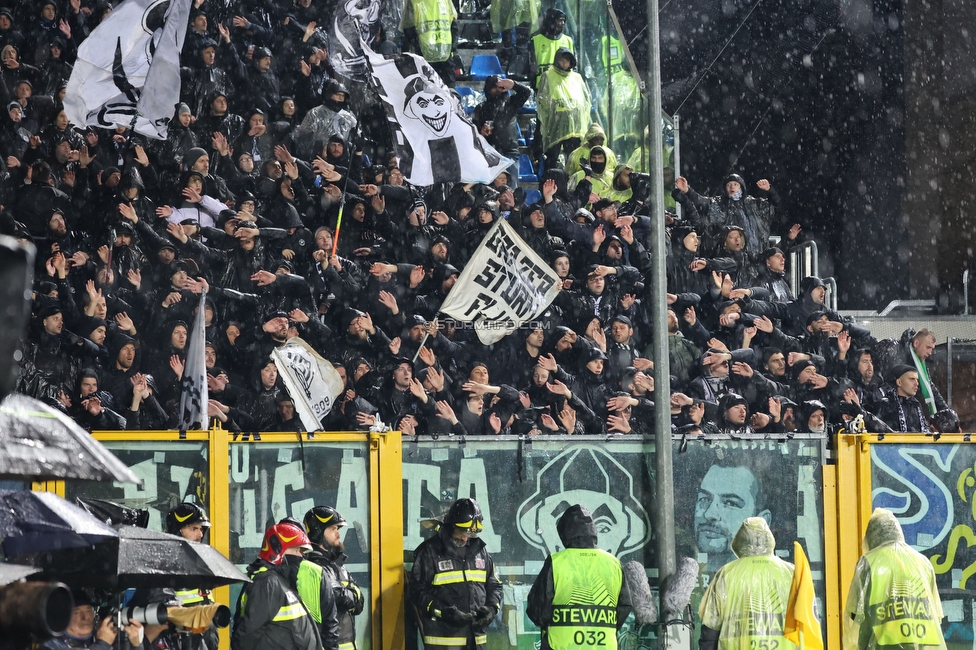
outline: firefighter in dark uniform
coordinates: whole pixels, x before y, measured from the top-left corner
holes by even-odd
[[[410,598],[417,610],[417,616],[426,648],[438,650],[487,649],[486,629],[499,610],[502,599],[502,587],[484,542],[477,537],[482,528],[483,517],[479,506],[472,498],[462,498],[453,504],[435,536],[426,540],[415,550],[413,566],[410,577]]]
[[[364,598],[356,583],[344,565],[347,558],[341,538],[341,528],[347,526],[347,521],[331,506],[315,506],[304,515],[304,526],[313,545],[313,550],[305,556],[306,560],[319,565],[329,573],[332,580],[336,605],[339,633],[339,650],[356,650],[356,639],[355,616],[363,612]]]
[[[202,543],[211,523],[204,508],[196,503],[184,502],[169,511],[166,517],[166,532],[195,542]],[[208,605],[214,603],[210,590],[195,588],[190,589],[174,589],[175,596],[181,606],[187,607],[191,606]],[[193,650],[217,650],[219,639],[217,629],[211,625],[207,631],[200,635],[196,634],[192,635],[192,641]]]
[[[542,650],[559,650],[592,646],[613,650],[617,649],[617,632],[631,611],[630,598],[619,560],[609,553],[597,548],[598,538],[592,515],[583,505],[573,505],[566,510],[557,522],[557,532],[565,550],[551,554],[546,560],[530,591],[527,601],[527,616],[542,629]]]
[[[232,650],[323,650],[337,650],[337,639],[331,582],[323,579],[322,568],[304,560],[303,554],[311,550],[311,544],[303,528],[292,523],[278,523],[268,529],[257,559],[248,567],[247,572],[253,583],[244,586],[239,599],[231,643]],[[322,629],[331,631],[323,642]],[[332,623],[324,625],[317,624],[316,618]]]

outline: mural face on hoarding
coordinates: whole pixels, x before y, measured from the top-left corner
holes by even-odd
[[[560,454],[544,466],[538,474],[535,493],[520,505],[517,517],[520,536],[529,544],[549,554],[562,550],[555,524],[569,506],[580,503],[591,511],[599,535],[600,547],[615,555],[624,555],[644,546],[650,539],[651,523],[647,512],[634,495],[634,477],[605,450],[597,447],[575,447]]]

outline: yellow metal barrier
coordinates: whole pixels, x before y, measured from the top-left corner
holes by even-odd
[[[285,433],[237,434],[216,427],[209,431],[141,431],[99,432],[92,434],[151,484],[141,491],[137,487],[81,482],[48,481],[32,483],[33,490],[50,491],[70,499],[86,495],[141,503],[152,511],[150,527],[165,528],[164,516],[172,503],[192,494],[206,505],[212,524],[209,543],[240,566],[250,562],[254,556],[243,556],[240,530],[237,545],[232,539],[232,504],[236,506],[236,516],[252,525],[252,535],[261,533],[266,522],[254,512],[242,513],[241,503],[233,503],[232,488],[238,492],[238,501],[248,490],[237,489],[260,474],[260,484],[267,484],[266,471],[244,461],[248,449],[267,450],[287,470],[295,463],[301,464],[300,476],[290,476],[292,483],[251,498],[264,498],[257,510],[277,520],[286,514],[301,517],[312,502],[309,498],[290,504],[276,502],[288,487],[303,483],[304,478],[340,483],[343,475],[325,475],[324,469],[305,464],[306,451],[312,455],[320,451],[332,452],[328,458],[340,467],[361,462],[369,481],[364,481],[361,504],[356,493],[347,495],[367,514],[368,535],[359,542],[367,565],[370,606],[366,610],[370,626],[360,647],[386,650],[403,647],[403,590],[401,433],[397,432]],[[230,586],[214,591],[215,600],[234,609],[236,605]],[[229,629],[220,629],[220,649],[230,648]],[[165,481],[175,484],[175,490],[163,495],[158,488]],[[339,486],[337,493],[345,494],[346,487]],[[357,526],[354,534],[359,538],[361,527]],[[299,460],[292,460],[297,447]]]
[[[970,594],[976,572],[976,562],[971,562],[971,547],[976,545],[976,448],[969,434],[948,434],[937,437],[920,434],[840,435],[837,445],[834,491],[830,491],[825,470],[825,512],[836,512],[836,531],[825,530],[827,543],[837,549],[837,570],[827,569],[836,576],[836,583],[828,582],[828,647],[840,647],[840,618],[856,563],[860,556],[862,539],[870,514],[875,506],[891,509],[902,523],[907,542],[928,557],[933,564],[946,615],[943,630],[948,648],[971,648],[976,622],[976,601]]]

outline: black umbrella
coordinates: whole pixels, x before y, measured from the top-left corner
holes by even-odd
[[[248,578],[226,558],[210,546],[189,541],[181,537],[130,526],[119,526],[118,538],[89,549],[68,549],[18,558],[18,562],[28,562],[43,569],[45,577],[53,577],[73,587],[98,587],[119,590],[131,588],[212,588],[238,582],[249,582]]]
[[[4,553],[8,557],[54,550],[78,547],[87,548],[104,541],[117,538],[118,534],[113,528],[95,518],[85,510],[52,493],[17,490],[0,490],[0,536]]]
[[[0,480],[32,480],[55,479],[105,480],[141,484],[141,480],[114,455],[67,416],[37,400],[21,394],[11,393],[0,404],[0,473]]]
[[[147,528],[150,516],[150,511],[146,509],[137,509],[128,507],[112,501],[87,497],[76,497],[75,502],[98,519],[111,526],[122,525],[128,525],[143,528]]]

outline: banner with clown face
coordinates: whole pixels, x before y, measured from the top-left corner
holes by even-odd
[[[384,104],[391,128],[400,168],[408,182],[422,187],[445,182],[489,183],[514,162],[494,150],[478,132],[461,107],[457,94],[449,89],[423,57],[410,53],[388,58],[375,53],[362,43],[369,64],[371,80]]]

